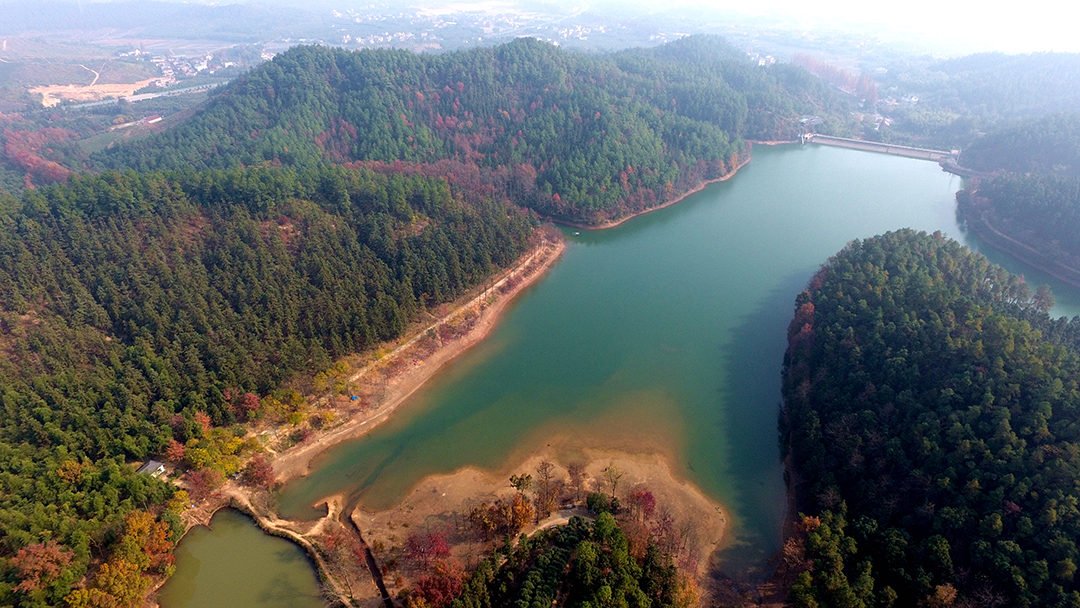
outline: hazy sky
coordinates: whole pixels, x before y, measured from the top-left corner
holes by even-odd
[[[1008,52],[1057,51],[1080,52],[1080,7],[1067,0],[1028,0],[1020,2],[999,3],[992,1],[975,2],[967,0],[908,0],[901,2],[868,2],[862,0],[757,0],[750,2],[723,0],[710,2],[677,0],[664,4],[684,7],[707,6],[716,9],[728,9],[749,14],[780,16],[807,22],[827,24],[839,21],[881,28],[899,36],[906,33],[945,42],[953,40],[972,50],[999,50]]]
[[[435,8],[451,5],[458,10],[500,10],[539,8],[542,13],[570,14],[585,6],[594,15],[624,15],[628,13],[724,13],[727,21],[735,21],[733,13],[777,18],[792,30],[834,29],[838,25],[859,26],[884,41],[906,43],[907,49],[922,49],[931,54],[955,54],[992,50],[1009,52],[1058,51],[1080,52],[1080,4],[1069,0],[1030,0],[1000,4],[991,0],[902,0],[890,2],[859,0],[172,0],[208,4],[251,3],[285,5],[326,10],[375,5],[390,12],[426,7]]]

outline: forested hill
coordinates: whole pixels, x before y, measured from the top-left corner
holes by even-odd
[[[889,66],[887,73],[879,78],[884,87],[896,86],[906,93],[919,96],[919,102],[937,110],[947,110],[975,118],[985,125],[996,119],[1038,116],[1058,112],[1073,111],[1080,106],[1080,53],[1038,53],[1013,55],[997,52],[990,52],[949,59],[905,58]]]
[[[945,237],[906,230],[852,243],[826,264],[797,299],[783,374],[784,410],[780,436],[794,480],[798,509],[806,515],[786,547],[782,566],[795,581],[792,600],[796,606],[1066,606],[1080,603],[1080,546],[1080,321],[1052,320],[1045,314],[1052,301],[1044,288],[1032,295],[1022,280]]]
[[[875,78],[881,90],[900,103],[878,108],[893,120],[893,125],[874,135],[891,140],[940,149],[965,148],[983,132],[994,130],[1004,121],[1039,117],[1061,112],[1074,112],[1080,109],[1080,53],[1038,53],[1013,55],[995,52],[941,60],[930,56],[900,58],[886,66],[886,71],[875,72]]]
[[[1080,284],[1080,114],[1068,113],[1013,122],[984,135],[962,153],[960,164],[980,170],[999,172],[994,178],[969,183],[958,195],[959,208],[969,225],[988,241],[1054,273],[1058,276],[1075,284]]]
[[[1074,177],[1080,177],[1080,112],[1055,114],[1043,117],[1008,122],[992,130],[976,140],[962,152],[960,162],[963,166],[986,172],[1002,171],[1006,172],[1068,175]]]
[[[115,173],[73,178],[68,185],[27,191],[20,204],[0,211],[0,528],[0,605],[57,605],[86,570],[90,558],[116,555],[116,530],[128,511],[150,508],[172,495],[174,487],[135,473],[124,461],[160,454],[172,439],[183,443],[245,418],[229,394],[267,395],[296,373],[325,370],[334,358],[397,336],[425,307],[448,301],[519,257],[528,247],[536,223],[529,214],[507,203],[465,203],[440,179],[383,175],[340,167],[301,172],[283,169],[248,169],[195,173]],[[143,579],[127,565],[97,578],[108,593],[132,593],[127,600],[92,605],[127,605],[142,599]]]
[[[778,139],[798,136],[800,113],[841,116],[838,96],[803,69],[786,65],[761,67],[716,37],[692,37],[660,47],[597,56],[571,52],[527,37],[498,47],[429,55],[389,49],[352,52],[326,47],[295,47],[233,83],[187,123],[144,141],[117,147],[96,157],[98,166],[137,169],[214,168],[276,164],[303,167],[353,160],[431,162],[448,159],[487,169],[514,168],[535,187],[514,197],[546,215],[595,223],[654,206],[708,179],[727,173],[749,152],[743,138]]]

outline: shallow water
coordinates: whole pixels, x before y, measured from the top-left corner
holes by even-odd
[[[568,249],[549,274],[512,304],[488,339],[449,364],[388,421],[362,438],[339,445],[315,461],[312,474],[283,488],[279,506],[284,517],[315,517],[310,505],[331,494],[344,493],[370,510],[393,506],[424,477],[470,466],[499,470],[557,438],[568,459],[582,446],[607,446],[667,453],[676,472],[726,507],[733,538],[722,556],[724,569],[734,574],[756,571],[779,546],[785,499],[776,427],[785,336],[795,297],[819,266],[851,240],[905,227],[942,232],[977,249],[988,249],[957,225],[954,195],[961,181],[925,161],[819,146],[769,148],[758,146],[753,161],[729,181],[713,185],[677,204],[603,231],[568,231]],[[1026,275],[1030,284],[1050,283],[1057,299],[1056,314],[1080,314],[1080,292],[1001,254],[989,250],[991,260]],[[162,604],[168,608],[195,604]]]
[[[273,608],[318,608],[326,605],[312,564],[302,549],[288,540],[264,534],[249,517],[232,510],[223,510],[214,515],[210,528],[198,527],[189,531],[176,551],[176,573],[158,593],[159,604],[166,608],[182,606],[198,607]]]

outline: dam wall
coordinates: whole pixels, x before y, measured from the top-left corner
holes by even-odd
[[[936,150],[852,139],[816,134],[808,134],[803,136],[803,141],[807,143],[813,143],[880,153],[940,162],[947,159],[955,159],[955,154],[949,151]]]

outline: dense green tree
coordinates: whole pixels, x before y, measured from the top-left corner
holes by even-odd
[[[1080,114],[1056,114],[1047,117],[1017,121],[997,128],[974,142],[961,156],[961,165],[996,174],[990,179],[969,181],[958,195],[959,211],[970,226],[991,243],[1027,259],[1076,284],[1080,284]]]
[[[820,533],[809,533],[804,546],[815,568],[801,575],[794,597],[803,605],[912,605],[944,601],[951,596],[1012,606],[1067,606],[1080,600],[1074,576],[1080,527],[1080,320],[1050,319],[1041,300],[1033,298],[1023,281],[945,237],[906,230],[852,243],[827,263],[797,299],[783,375],[785,406],[781,420],[781,445],[800,483],[794,488],[801,511],[820,518]],[[824,599],[839,591],[845,599]]]
[[[1053,114],[1041,117],[1004,122],[977,139],[962,151],[960,162],[964,166],[987,172],[1001,171],[1023,174],[1032,173],[1066,175],[1080,178],[1080,114],[1074,112]]]
[[[893,119],[893,125],[879,134],[890,140],[915,143],[943,149],[967,147],[984,132],[992,131],[1006,121],[1044,116],[1060,112],[1075,112],[1080,105],[1080,53],[1060,53],[1005,54],[995,52],[945,59],[926,56],[900,58],[885,66],[886,70],[875,74],[883,92],[888,91],[897,105],[877,105]]]
[[[687,593],[687,586],[693,584],[673,565],[671,556],[662,552],[652,540],[641,559],[631,556],[627,539],[615,518],[609,513],[601,513],[593,523],[576,516],[567,524],[522,537],[502,562],[495,557],[483,561],[464,584],[460,593],[450,604],[454,608],[498,608],[502,607],[545,608],[555,604],[599,608],[687,608],[688,600],[693,602],[693,593]]]
[[[425,56],[391,49],[352,52],[324,47],[296,47],[233,82],[191,120],[155,137],[112,148],[96,158],[98,166],[138,169],[219,168],[277,163],[298,167],[355,160],[427,164],[450,158],[476,171],[528,167],[528,191],[514,190],[515,201],[549,215],[582,221],[600,221],[655,205],[734,168],[750,152],[743,138],[777,139],[798,136],[800,113],[842,113],[835,96],[827,87],[795,66],[757,67],[744,54],[715,37],[693,37],[652,49],[635,49],[608,55],[577,54],[527,37],[496,47]]]
[[[72,556],[44,591],[50,603],[63,597],[94,557],[104,557],[127,513],[162,503],[173,494],[172,486],[136,473],[126,462],[170,451],[192,461],[232,434],[217,428],[253,414],[259,400],[244,393],[268,394],[297,374],[326,369],[332,359],[395,337],[425,308],[449,301],[517,259],[529,245],[536,221],[517,207],[489,200],[466,202],[442,180],[413,176],[386,176],[359,169],[327,168],[302,172],[269,168],[174,174],[118,172],[76,178],[66,185],[25,191],[20,207],[0,216],[0,559],[36,545],[57,540]],[[18,564],[0,560],[0,604],[28,605],[40,599],[41,589],[20,588]],[[127,580],[130,557],[109,570],[117,581]],[[202,438],[198,448],[179,450],[172,444]]]

